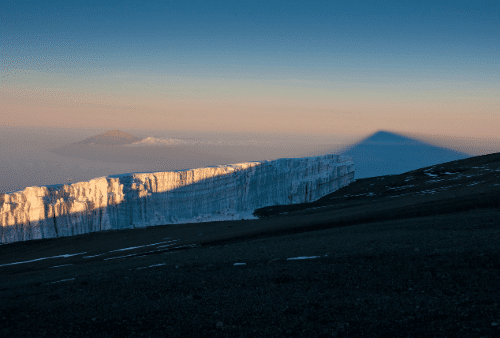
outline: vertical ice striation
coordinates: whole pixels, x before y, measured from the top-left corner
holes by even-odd
[[[354,166],[350,160],[338,155],[329,154],[321,156],[302,158],[288,158],[269,161],[241,163],[181,171],[125,174],[98,178],[68,185],[29,187],[21,191],[0,195],[0,237],[2,243],[75,235],[105,230],[142,227],[165,224],[230,219],[242,219],[244,213],[250,214],[255,209],[271,205],[300,203],[313,201],[354,181]]]

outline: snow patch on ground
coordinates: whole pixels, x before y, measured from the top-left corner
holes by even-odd
[[[299,257],[287,258],[287,260],[298,260],[311,259],[320,258],[320,256],[301,256]]]
[[[0,265],[0,267],[3,266],[15,265],[29,263],[44,260],[48,259],[63,258],[73,257],[73,256],[85,254],[87,252],[83,252],[83,253],[70,254],[66,254],[55,256],[38,258],[33,260],[17,262],[4,264]]]

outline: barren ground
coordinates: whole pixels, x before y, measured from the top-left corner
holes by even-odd
[[[143,229],[104,232],[71,237],[0,245],[0,336],[7,337],[386,337],[499,337],[500,330],[500,153],[435,166],[400,175],[360,180],[314,203],[301,205],[272,207],[259,210],[260,220],[159,226]],[[307,259],[288,259],[298,257],[316,257]],[[59,255],[77,254],[68,258]]]

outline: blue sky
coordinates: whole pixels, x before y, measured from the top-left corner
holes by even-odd
[[[500,3],[496,1],[351,1],[347,2],[319,1],[145,1],[5,1],[0,12],[4,82],[0,94],[8,107],[0,110],[0,124],[103,125],[118,123],[124,127],[136,126],[180,129],[285,132],[368,132],[374,129],[480,136],[482,132],[496,137],[492,124],[499,117],[500,69]],[[87,114],[88,119],[78,117]]]

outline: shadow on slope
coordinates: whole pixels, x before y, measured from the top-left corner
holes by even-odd
[[[303,216],[316,217],[321,213],[327,212],[332,213],[330,217],[332,221],[330,225],[323,224],[326,228],[352,224],[351,222],[359,223],[393,219],[399,219],[439,214],[453,213],[482,208],[500,208],[500,153],[496,153],[443,163],[407,172],[402,174],[360,179],[314,202],[284,206],[273,206],[257,209],[254,214],[261,218],[285,216],[290,217],[299,217]]]
[[[471,155],[446,148],[440,147],[411,138],[396,133],[385,131],[378,131],[356,143],[335,153],[351,157],[356,167],[356,179],[379,176],[400,174],[412,170],[432,165],[467,158]]]

